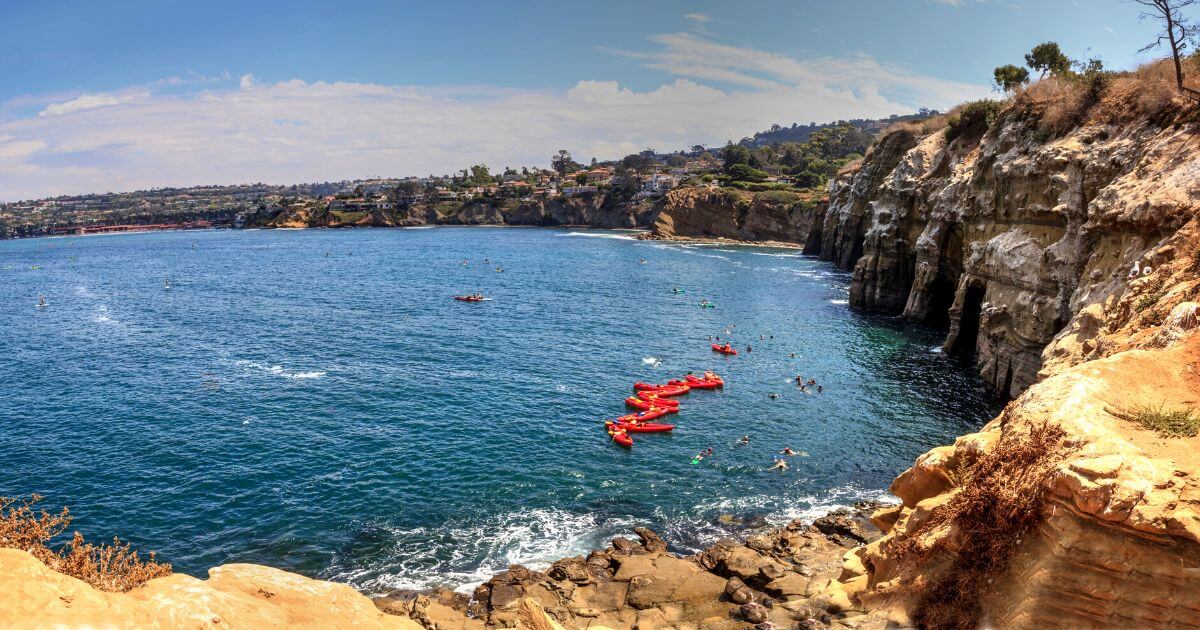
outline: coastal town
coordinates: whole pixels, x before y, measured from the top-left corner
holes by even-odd
[[[595,158],[581,162],[564,149],[552,154],[549,167],[505,167],[496,172],[481,163],[451,174],[281,185],[259,183],[221,186],[168,187],[142,191],[96,193],[0,203],[0,238],[179,229],[239,228],[253,226],[275,227],[290,223],[275,219],[290,213],[328,217],[319,225],[334,226],[404,224],[403,216],[419,216],[422,223],[473,222],[449,217],[470,204],[516,205],[537,203],[608,200],[608,205],[651,205],[673,189],[684,187],[727,188],[752,192],[775,191],[798,192],[819,190],[835,172],[860,160],[872,138],[890,126],[937,116],[937,111],[923,110],[915,114],[878,119],[774,127],[721,147],[694,146],[667,154],[650,149],[615,160],[600,161]],[[402,216],[397,221],[371,222],[371,215]]]

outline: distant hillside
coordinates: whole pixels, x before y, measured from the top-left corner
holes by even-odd
[[[855,119],[818,124],[814,122],[804,125],[794,123],[790,126],[773,125],[768,130],[756,133],[751,137],[741,139],[738,144],[749,147],[759,147],[787,142],[807,142],[812,134],[819,130],[836,127],[847,123],[866,132],[873,133],[880,131],[897,122],[920,120],[940,114],[937,110],[921,108],[918,113],[900,116],[896,115],[887,118],[875,119]]]

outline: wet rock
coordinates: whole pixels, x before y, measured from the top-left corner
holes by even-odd
[[[644,527],[638,527],[633,530],[641,540],[642,547],[648,552],[655,553],[665,552],[667,549],[667,545],[663,539],[656,533]]]
[[[612,540],[612,546],[614,550],[620,554],[630,554],[640,550],[638,545],[626,538],[622,537],[617,537]]]
[[[578,584],[584,584],[590,582],[592,578],[588,570],[588,565],[580,555],[575,557],[562,559],[552,564],[547,573],[551,579],[562,581],[569,581]]]
[[[831,540],[844,546],[852,546],[869,543],[881,537],[883,533],[861,513],[842,508],[834,511],[814,521],[812,526]]]

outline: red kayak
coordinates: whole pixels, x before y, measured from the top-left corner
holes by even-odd
[[[453,296],[453,299],[457,301],[468,302],[482,302],[486,298],[475,296]]]
[[[618,430],[622,430],[629,433],[647,433],[670,432],[675,428],[676,425],[660,423],[624,424],[615,423],[607,420],[606,425],[611,431],[615,425]]]
[[[724,385],[724,380],[712,371],[706,371],[704,374],[704,378],[702,379],[691,374],[686,375],[685,378],[688,382],[707,382],[716,383],[720,386]]]
[[[690,390],[690,386],[686,383],[682,384],[671,384],[660,386],[653,389],[645,389],[640,392],[650,393],[662,397],[670,397],[684,395]]]
[[[686,385],[693,389],[715,389],[723,386],[723,382],[718,380],[717,381],[696,379],[694,380],[690,379],[685,381],[675,380],[670,380],[668,383],[672,385]]]
[[[712,350],[723,354],[730,355],[737,355],[738,351],[730,346],[726,345],[712,344],[711,346]]]
[[[638,382],[633,385],[634,391],[640,391],[661,389],[667,385],[644,383],[646,382]]]
[[[650,401],[635,397],[630,397],[625,400],[627,406],[643,412],[649,412],[655,410],[661,410],[666,414],[678,412],[678,406],[673,407],[659,404],[655,404],[663,401]]]
[[[638,392],[638,397],[642,399],[658,405],[672,407],[678,407],[678,401],[662,397],[656,392],[646,391]]]
[[[642,422],[648,422],[662,417],[674,412],[677,412],[677,408],[668,408],[664,407],[650,406],[646,410],[631,414],[621,416],[615,419],[616,422],[622,424],[634,424]]]
[[[608,429],[608,433],[614,442],[623,447],[630,448],[633,446],[633,441],[624,428],[609,426]]]

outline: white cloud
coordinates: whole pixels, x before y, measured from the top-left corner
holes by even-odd
[[[762,51],[719,44],[692,35],[677,34],[658,37],[659,51],[625,56],[676,76],[671,81],[651,90],[635,91],[614,81],[580,81],[567,90],[508,89],[489,87],[438,87],[292,81],[262,84],[246,73],[237,83],[180,90],[177,82],[118,93],[88,95],[46,106],[42,115],[0,121],[0,199],[9,200],[59,194],[210,183],[327,181],[379,175],[396,176],[447,173],[481,161],[494,168],[548,163],[551,152],[564,147],[581,160],[614,158],[649,147],[664,150],[736,140],[772,124],[883,116],[915,110],[917,106],[943,107],[988,93],[988,87],[943,81],[865,58],[797,59]]]
[[[38,113],[38,117],[47,117],[60,116],[91,109],[116,105],[133,101],[140,94],[86,94],[67,101],[49,104],[43,110]]]
[[[712,21],[712,17],[702,13],[687,13],[684,17],[689,20],[700,23],[707,23]]]

